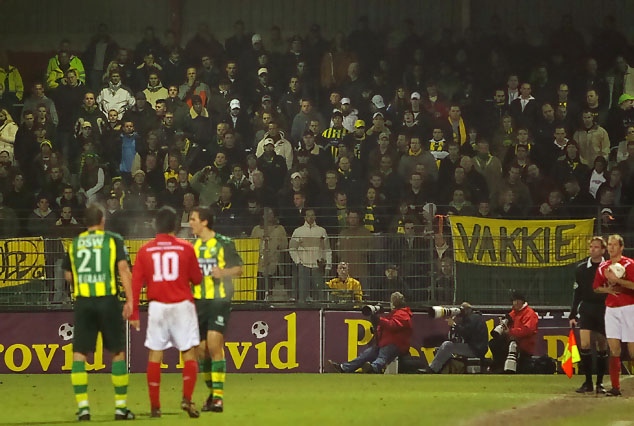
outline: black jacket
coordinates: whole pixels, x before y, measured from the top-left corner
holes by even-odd
[[[484,357],[488,349],[488,330],[484,319],[481,314],[475,312],[465,316],[464,315],[461,323],[457,323],[454,327],[455,334],[463,338],[464,342],[467,343],[478,357]]]

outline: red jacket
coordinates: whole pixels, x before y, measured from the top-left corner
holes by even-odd
[[[527,305],[518,312],[513,310],[510,312],[510,316],[513,320],[513,325],[509,332],[511,336],[515,337],[520,350],[533,355],[537,339],[538,321],[538,317],[534,310]]]
[[[384,317],[381,317],[377,328],[378,346],[383,347],[392,344],[396,345],[399,349],[401,354],[409,352],[412,330],[412,320],[411,322],[412,313],[408,306],[404,308],[396,309],[392,311]]]

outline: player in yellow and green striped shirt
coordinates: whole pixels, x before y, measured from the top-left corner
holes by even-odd
[[[98,333],[101,332],[104,346],[112,355],[112,381],[115,391],[115,420],[134,420],[134,415],[127,407],[128,372],[125,357],[125,321],[132,313],[132,300],[131,277],[127,254],[122,237],[115,233],[104,231],[105,217],[103,209],[99,206],[93,204],[86,209],[85,218],[88,229],[73,239],[64,262],[65,277],[73,285],[75,298],[74,317],[73,362],[71,373],[71,378],[78,407],[78,420],[90,420],[90,411],[87,393],[87,374],[85,369],[86,355],[95,351]],[[126,294],[126,303],[122,308],[117,296],[117,272],[121,280]]]
[[[200,207],[195,207],[190,216],[189,223],[194,234],[199,237],[194,244],[195,252],[202,271],[203,281],[200,286],[194,286],[194,296],[198,315],[200,335],[199,359],[200,367],[210,392],[209,396],[201,411],[223,412],[223,398],[226,369],[226,362],[224,352],[224,333],[226,329],[230,313],[231,300],[233,293],[232,278],[242,275],[242,261],[236,250],[234,242],[229,238],[212,231],[213,217],[209,209]]]

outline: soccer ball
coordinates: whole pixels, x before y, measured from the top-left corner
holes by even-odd
[[[263,321],[256,321],[252,326],[251,331],[254,336],[258,339],[261,339],[267,337],[269,328],[268,324]]]
[[[622,278],[625,274],[625,267],[619,263],[614,263],[609,266],[609,270],[615,274],[618,279]]]
[[[74,332],[74,328],[73,324],[65,323],[59,326],[58,332],[59,336],[65,341],[71,340],[73,338]]]

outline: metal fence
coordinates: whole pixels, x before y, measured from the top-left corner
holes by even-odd
[[[574,279],[574,263],[554,266],[522,267],[515,265],[474,265],[460,261],[462,248],[453,246],[448,216],[420,214],[413,231],[405,231],[401,225],[396,228],[399,232],[369,232],[364,225],[344,227],[340,216],[317,216],[317,224],[324,224],[328,237],[315,239],[293,236],[295,226],[301,225],[297,218],[282,214],[278,220],[265,210],[260,216],[260,226],[242,217],[224,223],[224,233],[232,235],[245,264],[243,277],[234,280],[235,291],[234,302],[239,304],[265,306],[277,305],[282,306],[334,305],[355,307],[362,303],[388,300],[392,291],[402,291],[411,305],[452,304],[466,300],[479,305],[508,305],[509,290],[516,289],[524,291],[533,305],[564,307],[570,303]],[[70,285],[64,280],[62,265],[69,239],[32,237],[0,240],[0,310],[68,309],[72,302]],[[604,227],[600,217],[593,232],[603,234],[619,232],[626,238],[626,247],[633,247],[634,235],[623,227]],[[148,238],[127,237],[126,241],[133,265],[137,251]],[[347,262],[350,277],[358,281],[360,290],[353,281],[336,281],[338,262]],[[587,243],[570,248],[577,258],[583,258],[587,251]],[[302,250],[313,252],[315,262],[303,264],[306,259],[300,259]],[[185,238],[192,238],[185,221],[179,235]],[[587,242],[591,235],[582,235],[582,240]],[[289,226],[291,218],[298,223]],[[630,249],[625,255],[633,255]]]

